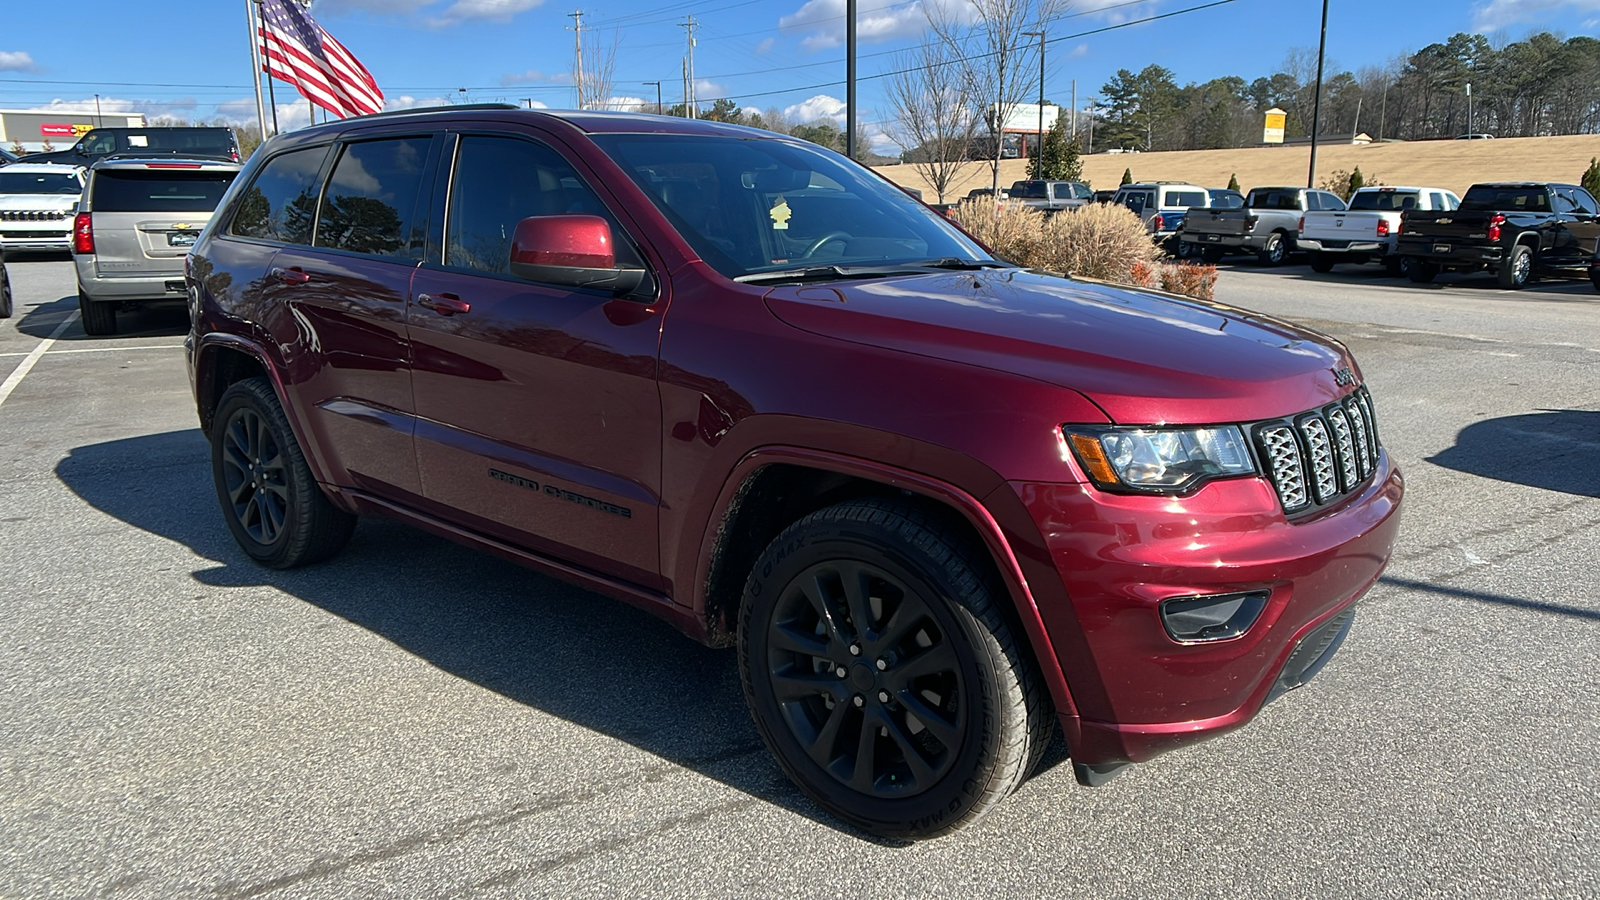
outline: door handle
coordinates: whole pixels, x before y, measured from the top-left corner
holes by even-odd
[[[417,301],[418,305],[431,309],[442,316],[449,317],[459,313],[469,313],[471,308],[470,303],[463,301],[454,294],[444,293],[436,295],[424,294],[419,295]]]
[[[288,268],[277,267],[272,269],[270,274],[282,283],[294,285],[304,284],[310,282],[311,276],[297,266]]]

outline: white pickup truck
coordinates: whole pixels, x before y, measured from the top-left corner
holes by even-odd
[[[1373,260],[1381,260],[1393,275],[1401,274],[1401,259],[1393,254],[1400,231],[1401,215],[1408,210],[1444,211],[1457,209],[1461,201],[1454,193],[1440,188],[1401,186],[1373,186],[1360,189],[1351,197],[1347,211],[1306,211],[1299,222],[1298,248],[1309,253],[1312,268],[1319,273],[1329,272],[1339,262],[1361,264]]]

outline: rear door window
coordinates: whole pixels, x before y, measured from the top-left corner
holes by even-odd
[[[318,178],[328,153],[328,147],[316,147],[280,154],[266,163],[237,201],[230,230],[233,235],[304,245],[310,245],[319,186]]]
[[[1164,206],[1182,208],[1207,207],[1207,194],[1202,191],[1188,191],[1168,190],[1166,194],[1166,201]]]
[[[209,212],[214,210],[237,173],[226,171],[211,171],[136,169],[100,169],[95,172],[90,207],[96,212]]]
[[[432,139],[431,135],[346,144],[324,191],[317,224],[316,246],[352,252],[420,260],[425,238],[425,229],[413,227],[418,195]]]

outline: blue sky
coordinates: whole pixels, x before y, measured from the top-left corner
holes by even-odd
[[[680,101],[684,29],[677,24],[692,13],[700,23],[695,61],[699,98],[732,97],[742,106],[785,108],[797,120],[843,115],[843,0],[316,0],[312,15],[370,68],[392,107],[460,100],[524,102],[558,108],[571,106],[572,10],[581,8],[597,39],[616,43],[614,94],[654,101],[657,79],[668,104]],[[75,0],[68,16],[46,3],[6,0],[0,14],[0,109],[91,108],[97,92],[105,109],[244,121],[255,116],[243,0],[211,0],[182,7],[151,7],[122,0]],[[1251,78],[1271,72],[1291,48],[1317,46],[1320,0],[1235,0],[1216,7],[1083,37],[1068,36],[1200,5],[1210,0],[1075,0],[1068,16],[1052,24],[1048,59],[1047,94],[1054,102],[1068,103],[1074,78],[1081,107],[1118,68],[1139,69],[1156,62],[1174,71],[1180,83],[1233,74]],[[1376,64],[1459,31],[1479,31],[1514,41],[1536,30],[1593,35],[1600,27],[1600,0],[1332,0],[1327,53],[1342,69]],[[859,0],[860,110],[879,150],[891,147],[875,125],[883,116],[880,82],[867,77],[894,67],[893,52],[924,39],[926,3],[959,4],[964,0]],[[288,127],[305,123],[306,106],[288,85],[279,84],[280,120]]]

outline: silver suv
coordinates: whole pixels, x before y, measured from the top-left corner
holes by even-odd
[[[117,309],[136,302],[185,299],[184,258],[239,170],[240,164],[204,159],[117,159],[104,160],[94,165],[73,226],[72,243],[77,276],[80,312],[85,331],[91,335],[115,334]]]

